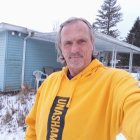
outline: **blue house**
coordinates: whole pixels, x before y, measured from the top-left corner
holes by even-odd
[[[34,88],[35,81],[35,77],[33,76],[33,72],[36,70],[44,71],[43,70],[44,67],[52,67],[56,70],[61,69],[62,65],[61,64],[57,62],[57,56],[55,48],[55,44],[56,34],[55,32],[47,33],[43,33],[32,30],[22,27],[5,23],[0,23],[0,92],[16,91],[17,90],[21,89],[21,86],[25,84],[29,85]],[[117,53],[123,52],[128,53],[130,54],[129,65],[129,72],[133,71],[132,70],[132,67],[133,53],[137,53],[140,54],[140,48],[137,47],[133,45],[126,43],[107,35],[101,33],[95,32],[95,36],[96,40],[95,44],[95,48],[94,52],[101,61],[106,65],[107,63],[108,54],[111,53],[111,66],[116,68],[116,64],[118,60],[117,57]]]
[[[14,91],[20,89],[22,84],[27,84],[32,86],[33,87],[34,86],[34,82],[33,71],[38,70],[44,71],[43,70],[43,68],[49,66],[53,67],[54,69],[58,69],[62,67],[57,61],[57,57],[55,47],[54,41],[44,39],[44,34],[42,33],[27,29],[27,28],[17,26],[5,23],[1,23],[0,26],[0,92]]]

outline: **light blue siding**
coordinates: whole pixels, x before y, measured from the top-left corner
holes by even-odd
[[[5,74],[6,72],[5,77],[5,91],[17,90],[20,89],[21,81],[21,75],[22,63],[22,59],[23,43],[23,38],[25,37],[20,36],[20,37],[16,35],[11,35],[11,32],[8,32],[7,41],[7,49],[6,53],[5,68]]]
[[[4,87],[4,75],[5,61],[5,56],[6,46],[5,48],[6,44],[6,32],[0,32],[0,91],[3,91]]]
[[[23,51],[24,39],[26,35],[22,33],[22,35],[20,36],[11,34],[11,31],[7,31],[6,33],[0,33],[0,91],[12,91],[19,90],[21,87],[22,63],[23,59]],[[50,42],[32,39],[28,37],[26,44],[26,51],[25,64],[24,79],[24,83],[32,86],[33,88],[34,82],[33,71],[38,70],[42,70],[43,72],[43,67],[51,66],[55,68],[61,68],[61,64],[57,62],[57,57],[55,48],[55,44]]]
[[[33,40],[29,39],[31,40],[27,40],[26,58],[25,67],[25,83],[33,85],[34,82],[33,71],[38,70],[39,70],[43,71],[43,67],[49,66],[53,66],[55,68],[59,68],[62,66],[56,61],[57,59],[56,52],[54,43],[42,41],[37,40]]]

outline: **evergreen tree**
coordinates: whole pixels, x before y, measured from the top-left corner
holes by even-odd
[[[98,31],[114,37],[117,38],[115,37],[119,36],[119,32],[118,29],[113,28],[116,27],[117,23],[121,21],[122,21],[122,13],[120,12],[121,8],[120,5],[117,5],[116,7],[117,0],[104,0],[103,6],[102,4],[101,6],[101,10],[98,10],[99,15],[98,13],[96,20],[95,18],[96,21],[93,24],[93,28],[95,28],[95,30],[99,30]]]
[[[132,28],[128,34],[126,38],[126,42],[129,42],[127,43],[132,44],[138,47],[140,47],[140,18],[138,17],[135,22]]]
[[[133,27],[132,28],[128,34],[126,38],[126,42],[130,44],[132,44],[138,47],[140,47],[140,18],[138,17],[134,23]],[[134,54],[133,59],[133,65],[138,66],[140,66],[140,54]]]

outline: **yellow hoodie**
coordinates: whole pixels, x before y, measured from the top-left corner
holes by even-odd
[[[140,89],[138,86],[138,82],[128,73],[122,70],[110,68],[104,66],[96,59],[91,62],[87,68],[70,80],[68,79],[67,75],[68,67],[64,68],[62,71],[54,73],[47,78],[43,83],[39,89],[37,93],[35,102],[32,109],[28,115],[26,119],[27,128],[25,138],[27,140],[115,140],[116,136],[120,131],[126,136],[128,140],[140,140]]]

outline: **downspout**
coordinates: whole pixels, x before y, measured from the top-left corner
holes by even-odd
[[[130,51],[129,62],[129,72],[131,73],[132,72],[133,60],[133,50]]]
[[[22,65],[22,69],[21,82],[21,89],[22,89],[26,88],[24,87],[24,83],[25,69],[25,61],[26,53],[26,49],[27,39],[31,37],[32,36],[32,32],[30,31],[29,31],[27,36],[24,38],[23,47],[23,54]]]
[[[115,50],[114,63],[114,68],[116,68],[117,58],[116,60],[117,54],[117,50]]]
[[[112,55],[112,62],[111,67],[114,67],[114,60],[115,50],[113,48]]]

